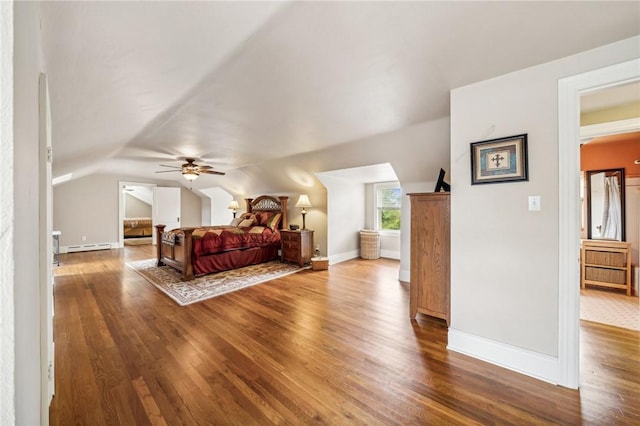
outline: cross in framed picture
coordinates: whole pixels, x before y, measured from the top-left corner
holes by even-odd
[[[527,134],[513,136],[471,143],[471,181],[472,185],[479,184],[509,182],[516,181],[528,181]]]

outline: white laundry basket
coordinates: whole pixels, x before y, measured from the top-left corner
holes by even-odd
[[[360,252],[361,258],[366,259],[378,259],[380,256],[380,235],[379,231],[373,230],[360,230]]]

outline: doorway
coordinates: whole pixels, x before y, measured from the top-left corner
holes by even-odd
[[[153,207],[153,199],[152,192],[156,184],[119,181],[119,218],[118,222],[119,230],[119,247],[122,248],[125,244],[125,223],[127,219],[147,219],[151,222],[151,214]],[[145,225],[137,229],[131,231],[133,234],[152,233],[153,228]],[[135,208],[129,210],[131,214],[127,215],[127,202],[128,198],[130,203],[136,203]],[[135,237],[152,237],[152,235],[135,235]],[[145,242],[152,243],[148,238]],[[148,207],[148,216],[146,215],[147,209],[146,204]],[[133,195],[135,192],[136,196],[132,199]]]
[[[579,269],[580,216],[579,169],[579,129],[580,95],[602,89],[640,80],[640,58],[594,71],[561,79],[558,84],[559,114],[559,280],[558,316],[559,320],[558,347],[558,383],[566,387],[578,389],[580,381],[579,376],[580,364],[579,337],[580,331],[579,314],[579,299],[580,295],[578,283],[580,278]]]
[[[629,250],[630,264],[638,266],[640,258],[638,248],[640,244],[640,176],[637,172],[638,167],[633,161],[640,159],[640,115],[637,110],[640,103],[640,81],[609,87],[582,95],[580,100],[581,132],[580,162],[582,173],[581,187],[582,209],[581,236],[582,240],[593,239],[596,244],[611,245],[604,250]],[[588,273],[580,279],[589,279],[593,285],[586,285],[580,292],[580,319],[603,324],[640,331],[640,311],[637,288],[637,280],[627,278],[635,275],[632,267],[628,270],[594,268],[586,267]],[[603,261],[626,258],[624,253],[593,251],[593,255],[602,257]],[[604,185],[613,180],[618,185]],[[627,296],[628,289],[631,284],[631,295]]]

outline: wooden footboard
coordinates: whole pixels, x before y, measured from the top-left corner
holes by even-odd
[[[156,225],[157,261],[157,266],[167,265],[181,271],[182,280],[192,280],[194,276],[192,261],[192,233],[197,228],[181,228],[174,241],[173,244],[167,242],[162,239],[166,225]]]

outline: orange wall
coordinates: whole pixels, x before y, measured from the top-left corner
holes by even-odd
[[[619,135],[609,136],[595,139],[581,146],[581,171],[620,168],[625,168],[625,177],[640,177],[640,165],[633,164],[635,160],[640,160],[640,132],[636,132]]]

